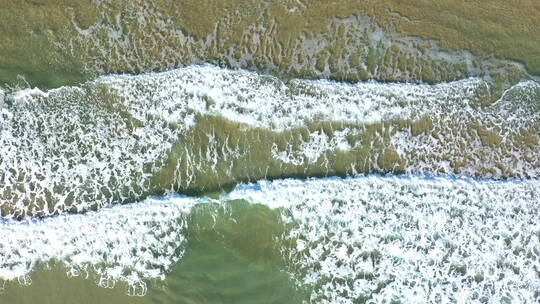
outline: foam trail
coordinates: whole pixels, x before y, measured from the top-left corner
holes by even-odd
[[[134,76],[120,75],[105,76],[76,87],[64,87],[44,92],[37,89],[7,93],[0,113],[0,215],[19,218],[29,215],[44,216],[66,212],[83,212],[113,203],[139,201],[151,195],[182,191],[200,191],[240,182],[279,177],[337,175],[375,172],[449,174],[502,179],[512,177],[539,177],[540,85],[533,81],[524,81],[507,90],[500,99],[490,93],[489,82],[475,78],[434,85],[367,83],[353,84],[295,79],[285,82],[275,77],[239,70],[231,70],[205,65]]]
[[[495,303],[507,300],[519,303],[532,303],[538,300],[540,289],[540,216],[538,212],[540,201],[540,181],[479,181],[449,177],[397,176],[381,176],[374,175],[351,178],[329,178],[304,180],[286,179],[238,186],[232,193],[221,195],[220,202],[241,199],[277,208],[286,227],[276,243],[286,263],[286,269],[300,289],[306,290],[311,303],[353,303],[357,301],[388,302],[394,300],[404,302],[421,303],[426,301],[468,303],[477,301]],[[53,260],[61,261],[74,273],[93,270],[102,276],[99,283],[105,286],[121,281],[132,284],[134,290],[143,293],[146,280],[163,277],[181,258],[187,235],[184,230],[197,229],[198,225],[186,220],[192,207],[208,200],[183,197],[167,197],[161,200],[151,198],[141,203],[107,208],[81,215],[62,215],[41,220],[3,221],[0,227],[0,279],[27,278],[36,264]]]

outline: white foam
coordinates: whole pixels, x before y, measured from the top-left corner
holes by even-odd
[[[488,85],[484,80],[474,78],[436,85],[368,83],[350,84],[327,81],[293,80],[286,82],[274,77],[241,70],[231,70],[205,65],[134,76],[120,75],[105,76],[77,87],[64,87],[44,92],[37,89],[27,89],[10,94],[10,104],[3,107],[0,123],[0,207],[9,210],[5,215],[23,217],[29,214],[47,215],[61,213],[68,209],[79,212],[111,203],[142,199],[150,190],[149,181],[163,168],[173,144],[181,141],[189,151],[191,142],[181,140],[187,132],[194,129],[201,117],[216,116],[244,124],[246,130],[261,128],[274,132],[278,136],[286,131],[318,122],[342,123],[330,136],[322,130],[311,130],[308,140],[281,149],[275,144],[268,159],[259,159],[262,173],[270,162],[307,167],[336,152],[356,153],[354,147],[368,145],[372,154],[366,161],[376,171],[389,170],[376,165],[383,149],[394,149],[405,165],[404,170],[409,173],[453,174],[499,178],[504,177],[540,177],[538,135],[540,113],[526,106],[514,107],[520,101],[534,103],[540,86],[534,81],[522,82],[492,106],[479,106],[477,96]],[[431,118],[434,133],[416,135],[408,128],[398,130],[400,121],[416,121],[424,117]],[[217,153],[211,161],[212,168],[234,166],[238,155],[244,155],[250,151],[240,151],[234,155],[224,152],[224,156]],[[471,125],[479,126],[502,137],[502,144],[493,147],[481,142],[482,137]],[[372,133],[370,142],[351,141],[349,137],[365,134],[368,124],[384,122],[382,132]],[[183,177],[171,176],[173,183],[188,188],[195,173]],[[177,168],[184,172],[200,172],[209,163],[190,164],[191,168]],[[522,132],[529,132],[532,144],[522,144]],[[219,179],[227,180],[230,175],[217,172]],[[363,165],[350,163],[352,170]],[[238,150],[239,146],[226,146],[231,150]],[[247,176],[234,176],[242,181]],[[324,165],[331,166],[327,158]]]
[[[83,215],[64,215],[43,219],[28,219],[21,221],[6,220],[0,221],[0,279],[9,280],[18,279],[22,282],[31,282],[29,275],[35,266],[52,261],[59,261],[69,268],[68,275],[78,275],[92,273],[99,276],[98,284],[104,287],[112,287],[116,281],[125,282],[143,292],[145,288],[145,279],[164,278],[165,273],[181,258],[185,241],[183,230],[186,224],[186,217],[190,209],[199,200],[185,197],[171,196],[163,198],[150,198],[140,203],[104,208],[96,212],[89,212]]]
[[[508,301],[515,303],[534,303],[539,300],[540,238],[540,181],[513,181],[509,182],[475,181],[466,179],[415,177],[389,177],[369,176],[357,178],[341,179],[285,180],[238,187],[227,198],[241,198],[281,208],[284,222],[293,227],[284,238],[296,246],[282,248],[282,253],[288,263],[289,271],[299,286],[311,291],[309,303],[356,303],[359,299],[371,303],[388,303],[392,301],[411,303],[470,303],[474,302],[497,303]]]
[[[478,302],[500,303],[506,299],[519,303],[532,303],[538,300],[540,288],[538,273],[540,266],[540,180],[497,182],[439,177],[435,178],[416,176],[360,176],[346,179],[334,178],[301,180],[287,179],[238,186],[232,193],[222,195],[220,201],[242,199],[280,209],[282,219],[287,227],[278,244],[289,273],[299,288],[307,288],[312,303],[350,303],[362,299],[377,303],[397,300],[410,303],[443,302],[471,303]],[[0,225],[0,279],[24,278],[20,281],[29,281],[31,271],[39,263],[55,260],[63,262],[75,275],[94,270],[102,277],[97,283],[108,288],[118,281],[127,282],[142,295],[147,279],[162,279],[181,258],[186,238],[185,229],[197,229],[187,226],[187,214],[194,205],[209,200],[174,196],[161,199],[153,198],[140,203],[101,209],[81,215],[63,215],[40,220],[2,221]]]
[[[273,144],[272,149],[272,154],[273,158],[281,161],[284,163],[296,165],[313,164],[326,153],[337,151],[346,152],[351,150],[351,145],[346,141],[346,135],[357,134],[346,127],[344,130],[335,132],[334,136],[331,139],[328,135],[321,131],[310,132],[308,141],[302,143],[298,148],[289,143],[283,151],[280,151],[277,144]]]

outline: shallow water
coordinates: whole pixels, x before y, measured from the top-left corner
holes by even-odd
[[[139,203],[111,207],[82,215],[67,215],[32,221],[5,221],[0,229],[10,238],[2,240],[0,248],[5,259],[0,266],[0,276],[5,279],[17,277],[23,283],[34,277],[30,286],[21,286],[10,280],[1,299],[25,300],[19,293],[38,293],[45,289],[73,285],[96,296],[88,299],[89,303],[99,303],[99,297],[119,297],[119,301],[129,300],[120,296],[120,291],[133,295],[146,295],[140,301],[158,303],[302,303],[342,303],[380,301],[416,302],[426,299],[430,301],[533,302],[539,293],[540,217],[537,211],[540,197],[539,181],[496,181],[424,176],[383,176],[371,175],[344,179],[336,178],[301,180],[286,179],[238,186],[232,192],[201,198],[179,197],[153,198]],[[51,302],[81,293],[62,288],[63,292],[49,296]],[[110,291],[95,289],[94,284],[114,288]],[[42,267],[56,260],[50,271]],[[61,277],[66,272],[77,278]]]
[[[540,303],[540,56],[540,40],[533,33],[540,21],[539,6],[531,1],[476,1],[440,0],[435,4],[424,1],[292,1],[185,0],[181,1],[107,0],[4,0],[0,6],[0,271],[0,304],[9,303],[516,303]]]
[[[539,38],[534,29],[540,27],[538,4],[533,1],[488,1],[465,3],[459,0],[441,0],[437,2],[407,3],[400,1],[365,1],[341,0],[330,2],[307,0],[254,1],[234,0],[167,0],[150,2],[143,0],[73,0],[69,1],[47,0],[3,0],[0,16],[0,84],[5,83],[53,88],[68,84],[76,84],[103,74],[158,71],[209,62],[226,67],[265,71],[286,77],[345,80],[356,82],[372,79],[394,82],[427,82],[434,83],[472,77],[498,77],[517,80],[529,73],[540,76]]]
[[[108,271],[115,274],[114,268],[122,267],[128,273],[133,265],[121,265],[129,262],[131,247],[126,245],[119,250],[111,250],[111,246],[87,241],[87,248],[94,256],[102,254],[108,256],[104,261],[95,260],[79,266],[68,265],[77,257],[70,256],[63,260],[50,263],[46,266],[38,266],[27,277],[32,279],[29,285],[23,286],[17,281],[10,281],[5,284],[0,303],[34,303],[37,297],[42,303],[237,303],[301,303],[302,296],[286,273],[277,251],[267,250],[272,246],[270,237],[279,234],[282,229],[277,218],[277,214],[266,207],[251,205],[241,202],[228,204],[227,214],[219,212],[218,224],[207,218],[217,214],[207,209],[217,209],[217,206],[201,206],[198,211],[193,209],[189,228],[179,233],[187,238],[187,242],[172,252],[148,249],[155,254],[153,260],[146,263],[146,267],[156,267],[166,271],[166,276],[156,275],[129,285],[125,276],[112,277],[102,274]],[[180,259],[174,264],[170,264],[164,269],[158,266],[157,259],[176,260]],[[150,241],[151,237],[143,234],[135,236],[145,240],[145,244],[162,245]],[[104,264],[100,276],[93,269],[100,264]],[[134,227],[126,227],[126,230],[137,230],[137,224],[132,223]],[[85,238],[88,234],[78,232],[73,234]],[[101,225],[112,228],[112,221]],[[105,239],[104,233],[92,233]],[[148,206],[142,205],[138,208],[147,210]],[[114,258],[119,254],[123,254],[124,258]],[[2,271],[6,271],[6,265],[2,264]],[[39,243],[34,241],[30,246]],[[171,229],[176,228],[173,223]]]
[[[204,65],[138,75],[108,75],[79,85],[43,91],[39,89],[5,89],[0,97],[0,258],[0,303],[34,303],[37,297],[45,303],[334,303],[506,302],[529,303],[539,300],[540,288],[539,170],[540,84],[526,79],[498,92],[493,82],[479,77],[438,84],[345,83],[323,80],[283,79],[260,73]]]
[[[44,92],[38,89],[28,89],[5,93],[0,109],[0,214],[5,217],[45,216],[67,212],[82,212],[110,204],[143,200],[147,196],[179,192],[189,194],[226,188],[236,183],[287,177],[340,176],[363,173],[452,174],[460,176],[501,179],[539,177],[540,83],[530,80],[520,82],[500,94],[493,92],[493,83],[476,78],[434,85],[420,84],[389,84],[370,82],[354,84],[296,79],[285,81],[269,75],[205,65],[134,76],[117,75],[107,76],[73,87],[63,87]]]

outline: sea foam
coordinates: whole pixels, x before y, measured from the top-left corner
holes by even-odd
[[[297,283],[310,291],[310,303],[355,303],[360,300],[369,303],[387,303],[392,301],[414,303],[436,302],[441,303],[497,303],[508,301],[515,303],[532,303],[539,300],[540,234],[540,217],[538,210],[540,202],[539,181],[518,181],[500,182],[440,177],[405,176],[397,177],[368,176],[348,179],[282,180],[239,187],[226,198],[241,198],[283,208],[283,219],[293,227],[284,238],[294,244],[292,248],[284,247],[281,252],[288,262],[290,273]]]
[[[221,195],[219,200],[200,199],[173,196],[160,199],[152,198],[140,203],[106,208],[81,215],[62,215],[41,220],[3,221],[0,227],[0,254],[3,258],[0,264],[0,279],[27,278],[35,265],[52,260],[62,261],[75,274],[86,271],[96,271],[101,277],[98,283],[106,287],[119,280],[134,285],[136,290],[144,291],[144,282],[150,279],[162,279],[182,257],[184,244],[189,239],[184,230],[197,228],[187,227],[190,209],[198,203],[223,203],[229,200],[240,199],[266,205],[279,211],[286,228],[276,243],[285,262],[285,269],[300,289],[306,290],[312,303],[352,303],[359,300],[374,302],[404,301],[413,303],[436,302],[454,302],[461,303],[480,302],[499,303],[507,300],[518,303],[531,303],[537,301],[540,290],[538,275],[540,256],[540,217],[538,211],[540,200],[540,180],[498,182],[450,177],[406,176],[382,176],[373,175],[350,178],[288,179],[239,185],[230,193]]]
[[[35,88],[7,94],[0,116],[0,212],[2,216],[22,218],[28,215],[44,216],[66,212],[82,212],[116,202],[137,201],[154,194],[211,189],[226,184],[289,176],[343,175],[361,173],[453,174],[463,176],[503,179],[514,177],[527,178],[540,176],[539,150],[540,113],[537,109],[540,85],[533,81],[524,81],[509,89],[497,100],[490,92],[490,84],[482,79],[474,78],[434,85],[420,84],[392,84],[372,82],[351,84],[320,80],[282,79],[249,71],[224,69],[215,66],[205,65],[134,76],[122,75],[105,76],[76,87],[64,87],[44,92]]]
[[[160,198],[149,198],[143,202],[101,209],[97,212],[89,212],[83,215],[63,215],[42,219],[27,219],[20,221],[0,220],[0,258],[0,279],[7,280],[17,279],[24,284],[31,283],[30,273],[36,266],[58,260],[68,268],[68,275],[87,275],[97,276],[97,284],[103,287],[112,287],[118,281],[127,283],[135,293],[144,294],[146,289],[145,279],[164,278],[165,274],[182,256],[185,237],[182,232],[186,224],[186,217],[191,207],[196,203],[197,199],[175,196]]]

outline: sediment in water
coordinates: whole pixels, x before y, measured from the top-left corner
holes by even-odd
[[[140,0],[127,2],[123,1],[78,0],[67,3],[49,0],[30,2],[9,0],[5,2],[0,17],[4,21],[0,29],[0,83],[50,87],[79,83],[103,74],[157,71],[208,62],[231,68],[239,68],[268,72],[285,77],[326,78],[355,82],[369,80],[434,83],[472,77],[498,77],[518,79],[530,73],[538,76],[538,40],[531,31],[539,18],[534,7],[501,3],[478,3],[467,5],[455,0],[443,0],[444,11],[427,3],[403,4],[399,2],[361,1],[342,0],[330,3],[317,1],[286,1],[277,3],[229,0],[223,1],[163,1],[150,3]],[[502,8],[513,13],[500,14]],[[523,65],[502,58],[520,61]],[[465,19],[448,17],[463,16]]]
[[[211,66],[195,66],[166,72],[129,76],[115,75],[100,78],[76,87],[64,87],[44,92],[37,89],[10,92],[0,110],[0,211],[2,216],[21,218],[30,215],[39,216],[93,210],[109,204],[140,200],[147,196],[174,192],[195,193],[213,190],[237,183],[275,178],[342,175],[362,173],[407,173],[450,174],[483,178],[534,178],[539,176],[539,83],[525,80],[499,94],[492,83],[475,78],[434,85],[394,84],[372,82],[353,84],[295,79],[287,81],[271,76],[239,70],[235,71]]]

